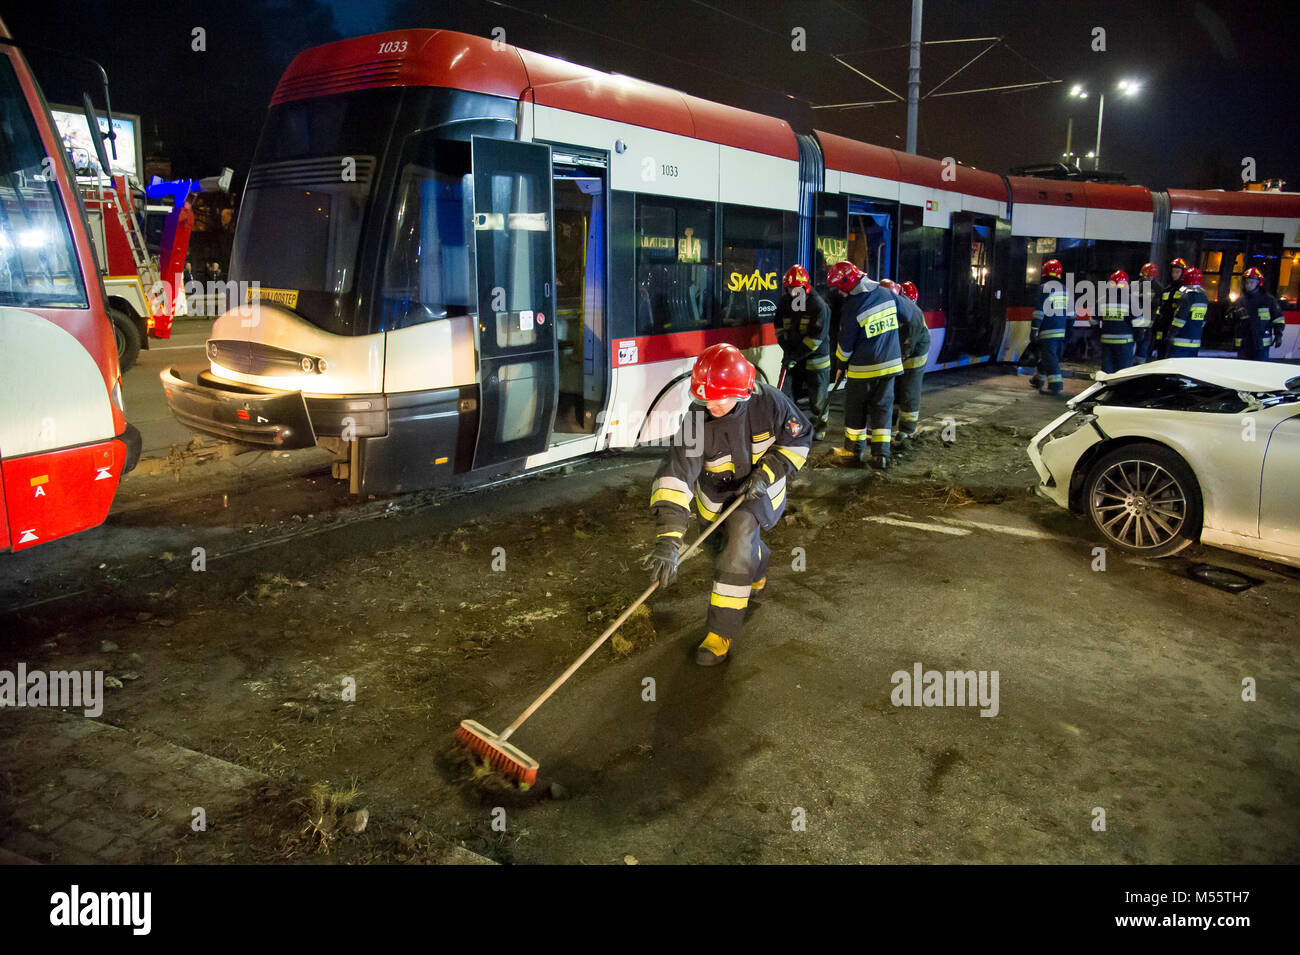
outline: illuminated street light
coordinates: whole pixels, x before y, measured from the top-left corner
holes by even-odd
[[[1094,169],[1098,169],[1100,162],[1100,146],[1103,120],[1104,116],[1104,91],[1099,93],[1096,143],[1093,151],[1088,153],[1086,158],[1094,158]],[[1141,81],[1126,78],[1119,81],[1116,88],[1120,95],[1126,98],[1131,98],[1137,95],[1141,89]],[[1071,88],[1069,94],[1071,98],[1087,99],[1089,94],[1087,89],[1081,84],[1074,84]],[[1070,148],[1067,142],[1067,153]]]

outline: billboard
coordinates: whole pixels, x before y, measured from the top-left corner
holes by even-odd
[[[97,159],[84,112],[80,107],[51,105],[50,111],[77,176],[94,176],[99,172]],[[106,138],[105,145],[109,157],[113,175],[128,175],[139,181],[143,170],[142,146],[140,139],[140,116],[131,114],[113,113],[113,125],[116,136],[116,159]],[[100,129],[106,137],[108,128],[106,116],[97,112]]]

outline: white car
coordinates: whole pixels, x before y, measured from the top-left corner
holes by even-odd
[[[1300,365],[1212,358],[1184,358],[1147,363],[1109,374],[1097,373],[1095,384],[1068,402],[1070,409],[1033,437],[1027,451],[1041,479],[1038,492],[1066,509],[1088,516],[1107,541],[1127,551],[1150,557],[1170,556],[1194,541],[1300,566]]]

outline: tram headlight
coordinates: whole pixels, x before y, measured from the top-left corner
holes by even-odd
[[[312,358],[304,355],[300,360],[300,367],[305,374],[311,374],[315,373],[315,364]]]

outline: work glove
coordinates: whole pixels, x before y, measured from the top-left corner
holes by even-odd
[[[660,538],[656,541],[653,551],[642,559],[642,566],[650,571],[652,579],[657,580],[662,588],[667,588],[676,580],[678,568],[679,544],[674,538]]]
[[[1279,331],[1272,334],[1272,348],[1280,348],[1282,344],[1282,335]]]
[[[769,487],[769,481],[766,473],[761,466],[753,470],[747,479],[742,489],[746,499],[755,500],[767,494]]]

